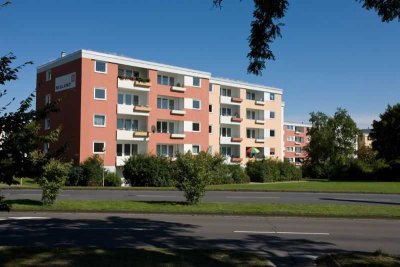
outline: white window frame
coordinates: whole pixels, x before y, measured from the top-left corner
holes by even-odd
[[[201,132],[201,123],[199,122],[192,122],[192,132]],[[193,124],[198,124],[199,126],[199,130],[198,131],[194,130],[193,126],[195,125]]]
[[[51,103],[51,94],[46,94],[45,97],[45,105],[47,105]]]
[[[198,155],[201,151],[201,146],[197,144],[192,144],[192,146],[191,151],[193,155]],[[196,146],[198,147],[198,151],[196,154],[193,150],[193,147]]]
[[[50,81],[52,77],[52,73],[50,68],[49,70],[46,70],[46,81]]]
[[[293,136],[287,136],[287,141],[291,142],[294,141],[295,141],[295,137]]]
[[[201,79],[202,78],[198,77],[193,76],[192,79],[193,77],[192,82],[192,86],[195,87],[200,88],[201,86]],[[194,85],[194,79],[196,79],[194,78],[199,79],[199,85]]]
[[[104,114],[94,114],[93,117],[93,126],[96,127],[102,127],[102,128],[106,127],[106,120],[107,122],[106,115]],[[95,122],[95,117],[97,116],[104,116],[104,125],[96,125]]]
[[[94,63],[94,71],[97,73],[107,74],[108,69],[107,62],[98,60],[95,60]],[[101,71],[97,71],[96,64],[97,66],[97,62],[100,62],[105,64],[105,71],[103,72]]]
[[[202,107],[201,103],[202,105],[201,100],[197,99],[193,99],[192,102],[192,109],[197,110],[201,110],[201,105]],[[194,103],[195,101],[199,102],[199,108],[195,108],[194,105]]]
[[[289,152],[294,152],[294,147],[290,146],[288,147],[286,147],[286,151]]]
[[[107,99],[107,89],[102,87],[95,87],[94,90],[94,98],[95,100],[106,101]],[[100,98],[96,98],[96,90],[104,90],[105,94],[105,98],[104,99]]]
[[[93,154],[105,154],[106,148],[106,142],[104,141],[95,140],[94,142],[93,140],[92,150]],[[95,143],[101,143],[105,144],[103,146],[103,151],[101,152],[96,152],[94,151]]]
[[[294,125],[287,125],[287,130],[292,131],[294,131],[294,127],[295,129]]]

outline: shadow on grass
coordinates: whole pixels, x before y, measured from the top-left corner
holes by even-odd
[[[14,200],[5,200],[4,202],[11,205],[15,204],[22,205],[30,206],[34,207],[43,206],[43,204],[42,202],[38,200],[24,199],[16,199]]]

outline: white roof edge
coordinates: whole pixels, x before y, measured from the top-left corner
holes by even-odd
[[[261,90],[280,94],[284,93],[282,89],[258,84],[254,84],[242,81],[233,80],[224,78],[215,77],[211,77],[210,82],[211,83],[213,83],[227,86],[238,87],[245,89]]]
[[[308,127],[312,127],[312,124],[308,123],[298,122],[292,122],[286,121],[285,120],[284,125],[288,125],[301,126]]]
[[[203,78],[210,78],[212,73],[197,70],[179,67],[153,62],[135,59],[127,57],[104,53],[88,50],[83,49],[71,53],[63,57],[49,62],[38,67],[36,71],[41,72],[49,68],[57,66],[76,59],[80,56],[84,58],[88,58],[97,60],[101,60],[114,63],[127,65],[131,65],[144,68],[181,74],[186,75],[192,75],[197,76]]]

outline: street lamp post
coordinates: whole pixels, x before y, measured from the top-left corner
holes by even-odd
[[[104,166],[105,167],[104,163],[105,159],[105,155],[106,151],[105,147],[103,147],[103,161],[102,176],[102,185],[104,188],[105,184],[105,170]]]

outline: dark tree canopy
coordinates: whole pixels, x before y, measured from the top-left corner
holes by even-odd
[[[254,0],[254,8],[253,15],[254,19],[251,23],[251,32],[248,39],[249,43],[250,51],[247,55],[249,62],[247,70],[250,73],[257,75],[261,75],[266,66],[266,62],[270,60],[275,60],[275,56],[271,50],[270,46],[276,38],[281,37],[280,28],[285,25],[279,21],[284,17],[289,5],[289,0]],[[362,7],[368,10],[375,10],[383,22],[389,22],[398,19],[400,22],[400,0],[356,0],[357,2],[362,3]],[[213,0],[214,5],[221,8],[222,6],[223,0]]]
[[[384,113],[380,115],[380,121],[373,120],[373,128],[370,135],[373,140],[372,145],[373,149],[377,151],[379,157],[383,158],[388,161],[400,159],[400,103],[393,106],[389,105]]]

